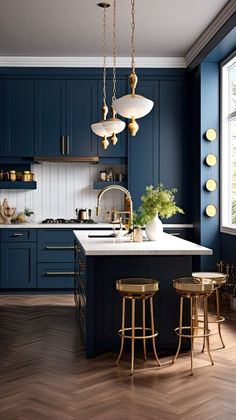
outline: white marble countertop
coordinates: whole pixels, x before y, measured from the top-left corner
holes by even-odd
[[[74,234],[79,241],[84,251],[86,256],[124,255],[128,256],[129,255],[212,255],[212,250],[210,249],[182,239],[173,236],[167,233],[163,233],[158,241],[151,241],[145,240],[142,242],[132,242],[129,236],[119,237],[115,238],[109,237],[105,237],[89,238],[89,235],[109,235],[109,232],[102,230],[96,233],[93,231],[79,231],[73,230]]]
[[[113,224],[107,223],[99,223],[101,222],[91,224],[85,223],[72,224],[66,223],[67,224],[60,223],[56,224],[43,224],[39,222],[34,222],[36,223],[26,223],[18,224],[14,223],[10,224],[0,224],[0,229],[3,228],[15,228],[17,229],[22,228],[26,229],[33,228],[41,228],[45,229],[50,228],[61,228],[66,229],[64,228],[73,229],[111,229],[113,228]],[[163,224],[164,229],[165,228],[175,229],[188,228],[193,228],[193,224]],[[114,226],[118,226],[118,223],[117,225]]]

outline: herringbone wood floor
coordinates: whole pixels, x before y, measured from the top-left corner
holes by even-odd
[[[223,328],[226,350],[216,350],[219,343],[216,333],[211,340],[215,365],[210,367],[207,355],[200,354],[200,345],[196,347],[195,372],[193,376],[189,376],[189,354],[181,354],[175,365],[169,365],[170,357],[162,359],[163,367],[157,368],[150,354],[150,360],[144,364],[140,356],[137,360],[135,376],[128,375],[129,361],[128,356],[123,359],[117,369],[114,364],[117,354],[106,354],[87,360],[84,355],[74,309],[73,297],[69,295],[51,296],[0,296],[0,420],[41,420],[45,419],[62,420],[121,420],[148,419],[167,420],[178,419],[189,420],[230,420],[236,418],[236,323],[230,322],[224,323]]]

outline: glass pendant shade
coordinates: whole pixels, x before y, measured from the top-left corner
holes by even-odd
[[[109,133],[109,137],[110,136],[114,133],[117,134],[123,131],[125,127],[125,122],[121,120],[114,117],[112,117],[103,122],[104,129]]]
[[[108,137],[111,136],[111,133],[108,131],[107,130],[105,126],[104,127],[104,122],[107,122],[103,120],[100,121],[96,123],[93,123],[91,126],[92,131],[98,136],[102,137],[104,136]]]
[[[129,94],[115,100],[113,105],[116,112],[120,115],[124,117],[129,119],[133,118],[137,119],[143,117],[149,113],[152,110],[154,103],[153,101],[144,97],[140,95],[134,94]]]

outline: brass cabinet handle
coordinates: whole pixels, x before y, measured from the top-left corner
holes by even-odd
[[[180,233],[176,232],[178,233],[169,233],[173,236],[180,236]]]
[[[65,153],[65,136],[61,136],[61,152],[63,156]]]
[[[74,250],[74,246],[46,246],[45,249],[52,250]]]
[[[75,274],[73,271],[57,272],[56,270],[55,272],[51,271],[52,272],[46,272],[45,275],[50,276],[64,276],[66,275],[71,276]]]
[[[69,156],[70,150],[70,140],[69,136],[66,136],[66,145],[67,149],[66,152]]]
[[[21,233],[13,233],[13,234],[9,236],[14,237],[19,237],[24,235]]]

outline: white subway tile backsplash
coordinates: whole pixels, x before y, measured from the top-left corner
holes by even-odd
[[[76,218],[75,209],[87,207],[92,209],[92,218],[96,220],[95,207],[99,190],[93,190],[93,182],[99,180],[99,172],[104,169],[108,170],[109,166],[97,164],[81,163],[64,163],[44,162],[41,164],[35,164],[31,166],[31,170],[35,175],[35,179],[37,182],[37,190],[0,190],[0,202],[6,197],[11,207],[16,207],[18,213],[27,208],[33,209],[35,213],[35,220],[40,221],[46,218]],[[108,193],[101,199],[101,211],[99,217],[99,221],[104,221],[106,210],[110,210],[114,207],[118,209],[122,210],[124,205],[124,195],[118,191]],[[118,173],[126,173],[125,165],[116,165],[114,170]]]

